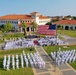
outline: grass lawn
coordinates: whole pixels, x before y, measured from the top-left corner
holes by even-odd
[[[0,29],[0,34],[2,34],[2,31]]]
[[[72,30],[57,30],[57,33],[67,35],[67,36],[76,37],[76,31]]]
[[[62,51],[63,50],[69,50],[76,49],[76,45],[72,46],[67,46],[67,48],[62,47],[64,46],[47,46],[43,47],[44,49],[48,54],[49,56],[51,51],[53,52],[58,50],[59,48],[60,47]],[[72,62],[74,63],[69,63],[76,71],[76,62]]]
[[[74,63],[69,63],[76,71],[76,62],[72,62]]]
[[[23,33],[10,33],[6,34],[1,34],[4,35],[0,37],[0,38],[4,39],[3,40],[0,40],[0,43],[3,43],[5,38],[6,39],[10,40],[8,39],[12,38],[10,39],[15,38],[19,38],[24,37]]]
[[[48,35],[44,35],[40,34],[39,36],[42,38]]]
[[[33,47],[31,51],[31,48],[25,48],[27,49],[23,48],[22,49],[10,50],[5,50],[7,51],[0,50],[0,75],[34,75],[31,67],[26,68],[26,67],[13,70],[14,69],[10,69],[9,71],[4,70],[2,66],[3,63],[2,62],[4,55],[8,56],[9,54],[10,56],[18,54],[19,56],[21,54],[24,49],[25,53],[28,53],[33,52],[31,53],[35,52],[35,49]],[[20,66],[21,68],[21,65]]]
[[[27,68],[23,68],[12,70],[7,71],[2,69],[0,69],[0,75],[34,75],[32,70],[33,69],[29,67]]]
[[[60,36],[58,36],[59,39],[64,40],[64,38]]]
[[[23,33],[8,33],[10,34],[5,34],[1,37],[3,38],[10,39],[8,38],[13,38],[24,37]]]
[[[0,40],[0,43],[4,43],[4,40]]]

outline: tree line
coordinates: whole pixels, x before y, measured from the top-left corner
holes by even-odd
[[[14,27],[13,26],[11,23],[8,22],[3,25],[0,25],[0,29],[4,34],[4,32],[7,33],[13,30]],[[26,34],[26,29],[28,25],[27,26],[26,22],[22,22],[24,23],[21,23],[20,28],[21,26],[24,33],[24,37]],[[36,31],[38,25],[36,24],[38,23],[33,22],[29,25],[32,25],[33,31],[33,32]]]

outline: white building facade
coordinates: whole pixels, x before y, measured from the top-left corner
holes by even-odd
[[[28,15],[20,14],[21,15],[17,14],[14,14],[2,16],[0,18],[0,25],[3,25],[8,22],[12,24],[14,28],[18,28],[17,29],[21,27],[19,27],[22,22],[27,22],[25,23],[29,26],[28,27],[32,29],[31,26],[30,26],[33,21],[37,23],[37,25],[45,25],[46,23],[51,21],[51,18],[47,16],[44,16],[37,12],[33,12]]]
[[[76,20],[61,20],[59,21],[54,23],[54,24],[61,25],[64,31],[65,30],[76,30]]]

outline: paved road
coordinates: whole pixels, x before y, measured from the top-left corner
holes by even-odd
[[[35,74],[36,75],[76,75],[76,71],[69,65],[68,64],[58,65],[60,66],[56,65],[56,64],[47,54],[41,46],[37,46],[35,47],[38,52],[45,62],[46,63],[46,67],[47,68],[43,69],[34,68]]]
[[[74,45],[75,44],[76,46],[76,38],[65,35],[57,34],[62,37],[63,37],[65,42],[67,42],[72,45]]]

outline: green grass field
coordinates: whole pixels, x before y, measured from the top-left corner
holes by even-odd
[[[10,39],[15,38],[20,38],[24,37],[23,33],[10,33],[6,34],[1,34],[4,35],[0,37],[1,38],[3,39],[1,41],[0,39],[0,43],[3,43],[4,41],[4,39],[10,40],[8,39],[12,38]]]
[[[64,46],[48,46],[43,47],[44,49],[48,54],[49,56],[51,51],[53,51],[51,52],[58,51],[59,47],[62,49],[60,50],[69,50],[76,49],[76,45],[74,46],[67,46],[67,48],[64,48]],[[76,70],[76,61],[72,63],[68,63]]]
[[[2,31],[0,29],[0,34],[2,34]]]
[[[69,36],[74,37],[76,37],[76,31],[72,30],[57,30],[57,33]]]
[[[8,33],[10,34],[6,34],[1,37],[3,38],[7,38],[5,39],[13,38],[24,37],[23,33]]]
[[[4,40],[0,40],[0,43],[4,43]]]
[[[59,39],[64,40],[64,38],[60,36],[58,36]]]
[[[22,52],[24,50],[26,54],[31,52],[34,53],[35,51],[35,49],[33,48],[25,48],[27,49],[23,48],[22,49],[10,50],[5,50],[7,51],[0,50],[0,75],[34,75],[31,67],[29,66],[27,69],[26,66],[23,68],[15,69],[14,71],[12,68],[8,71],[4,70],[2,65],[3,63],[2,62],[4,55],[9,56],[7,55],[13,56],[11,55],[16,55],[16,54],[20,55]],[[19,66],[21,67],[21,65]]]
[[[0,75],[34,75],[32,70],[33,69],[29,67],[27,68],[23,68],[12,70],[7,71],[2,69],[0,69]]]

